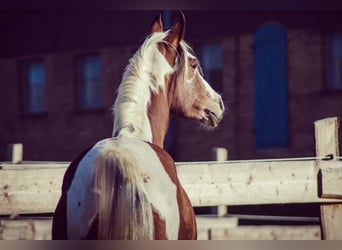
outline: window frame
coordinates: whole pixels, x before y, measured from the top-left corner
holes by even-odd
[[[34,58],[26,59],[19,61],[19,79],[20,85],[19,83],[20,89],[19,87],[20,95],[20,106],[21,114],[25,116],[37,116],[44,115],[48,112],[47,101],[47,66],[45,58],[38,57],[40,58]],[[42,64],[44,68],[44,80],[42,85],[43,87],[43,106],[40,110],[36,110],[30,109],[28,105],[30,97],[28,95],[30,87],[29,74],[29,70],[30,66],[35,64]]]
[[[75,89],[74,101],[75,111],[78,112],[84,112],[97,111],[104,110],[105,105],[104,100],[104,82],[103,61],[102,56],[100,52],[91,52],[87,53],[84,53],[75,55],[74,58],[74,79],[75,85],[74,83]],[[97,79],[100,83],[99,95],[100,97],[99,102],[100,102],[98,106],[83,106],[82,103],[82,95],[81,91],[82,85],[82,68],[81,70],[82,64],[81,66],[82,61],[84,62],[87,58],[91,58],[92,57],[96,57],[98,58],[100,63],[99,68],[100,66],[99,73],[99,78]]]

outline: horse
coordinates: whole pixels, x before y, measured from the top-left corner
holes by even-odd
[[[181,13],[169,30],[163,32],[163,24],[160,14],[153,20],[149,34],[132,57],[124,71],[113,108],[114,122],[112,137],[104,139],[86,149],[73,160],[67,169],[63,179],[61,195],[53,216],[52,239],[132,239],[136,240],[153,239],[197,239],[197,233],[195,215],[192,205],[178,178],[174,160],[163,148],[171,114],[197,121],[208,128],[217,127],[223,118],[224,108],[221,96],[213,90],[204,78],[199,62],[189,44],[184,41],[185,21],[184,15]]]

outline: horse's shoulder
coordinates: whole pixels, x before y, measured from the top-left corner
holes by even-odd
[[[154,150],[157,155],[162,162],[168,165],[173,166],[175,167],[175,163],[173,159],[167,151],[160,147],[154,144],[150,143],[148,143],[150,147]]]
[[[174,183],[178,183],[178,179],[177,174],[176,167],[175,163],[173,159],[167,151],[160,147],[154,144],[150,143],[148,143],[152,149],[153,149],[164,167],[165,170],[168,174]]]

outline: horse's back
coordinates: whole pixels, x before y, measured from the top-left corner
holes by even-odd
[[[57,239],[66,238],[80,239],[85,238],[96,238],[96,220],[97,216],[96,197],[96,192],[94,191],[95,165],[96,158],[105,150],[119,150],[124,153],[124,157],[129,158],[138,169],[143,182],[143,190],[152,207],[155,227],[154,238],[167,239],[176,239],[180,236],[180,232],[179,228],[184,224],[184,216],[180,215],[179,203],[184,203],[183,195],[186,196],[184,191],[179,185],[174,162],[167,152],[157,146],[138,140],[126,138],[117,139],[115,138],[111,138],[100,141],[77,157],[71,164],[68,169],[63,180],[62,195],[55,212],[53,227],[53,238]],[[185,200],[187,204],[190,201]]]

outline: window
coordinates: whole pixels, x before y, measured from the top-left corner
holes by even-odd
[[[222,54],[221,47],[217,44],[209,44],[201,47],[200,54],[201,65],[202,65],[204,76],[205,78],[209,83],[212,87],[214,89],[218,92],[222,93],[223,91],[222,80]]]
[[[78,107],[81,109],[95,109],[103,107],[102,92],[102,83],[101,78],[102,72],[100,56],[98,55],[88,55],[79,57],[77,61],[78,67],[78,75],[77,79],[78,85]]]
[[[328,39],[328,65],[327,63],[328,69],[327,68],[328,77],[328,88],[330,89],[337,90],[342,90],[342,32],[338,33],[335,33],[331,35]]]
[[[24,103],[23,101],[24,107],[24,112],[32,114],[33,113],[42,113],[46,111],[46,102],[45,89],[46,79],[45,64],[41,61],[29,61],[31,62],[26,62],[22,64],[23,79],[23,84],[24,86],[23,91]]]

